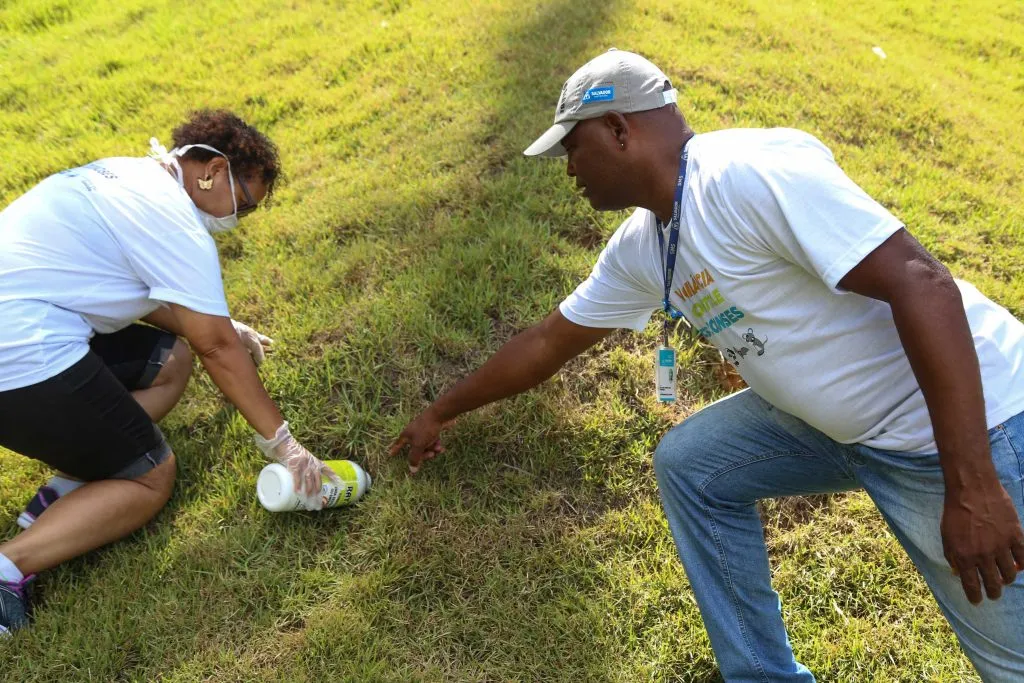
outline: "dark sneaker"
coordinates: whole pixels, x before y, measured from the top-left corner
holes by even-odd
[[[28,626],[29,599],[27,592],[28,585],[35,576],[31,574],[20,581],[14,582],[0,581],[0,638],[11,631]]]
[[[55,489],[44,485],[39,488],[34,497],[30,500],[25,509],[19,516],[16,523],[23,529],[28,529],[43,512],[61,496]]]

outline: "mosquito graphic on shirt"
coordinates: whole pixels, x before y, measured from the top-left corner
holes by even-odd
[[[748,330],[743,336],[743,340],[752,346],[743,346],[738,348],[734,347],[725,348],[724,352],[732,365],[739,366],[740,362],[750,353],[752,347],[756,351],[756,355],[760,356],[764,355],[767,338],[763,340],[759,339],[754,333],[753,328],[748,328]]]
[[[753,346],[757,351],[757,356],[762,356],[765,352],[765,345],[767,342],[767,337],[762,341],[756,337],[752,328],[748,328],[747,333],[743,335],[744,341]]]

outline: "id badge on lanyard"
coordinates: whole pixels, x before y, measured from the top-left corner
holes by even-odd
[[[663,308],[664,312],[662,345],[657,349],[655,356],[655,377],[657,400],[664,402],[676,401],[676,351],[669,346],[669,330],[671,323],[680,319],[683,314],[670,304],[671,287],[674,274],[681,220],[682,201],[688,155],[687,145],[684,145],[680,165],[669,232],[668,249],[666,254],[663,231],[665,226],[659,222],[657,226],[659,249],[659,259],[664,252],[664,287]]]
[[[656,352],[656,388],[658,400],[662,402],[672,402],[676,400],[676,351],[669,346],[661,345]]]

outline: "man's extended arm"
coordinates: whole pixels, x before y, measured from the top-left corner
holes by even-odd
[[[405,427],[390,449],[391,455],[395,455],[406,445],[410,445],[409,460],[410,471],[416,472],[424,459],[430,459],[442,451],[438,438],[443,426],[460,415],[497,400],[523,392],[534,387],[549,378],[569,360],[592,346],[611,333],[613,329],[584,327],[568,321],[557,309],[542,321],[512,338],[478,369],[458,382],[454,387],[440,397]]]

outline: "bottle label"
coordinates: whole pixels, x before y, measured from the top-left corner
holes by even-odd
[[[324,463],[336,473],[342,482],[340,486],[328,480],[323,481],[321,492],[323,508],[332,508],[352,503],[358,492],[359,484],[359,477],[352,462],[344,460],[325,461]]]

